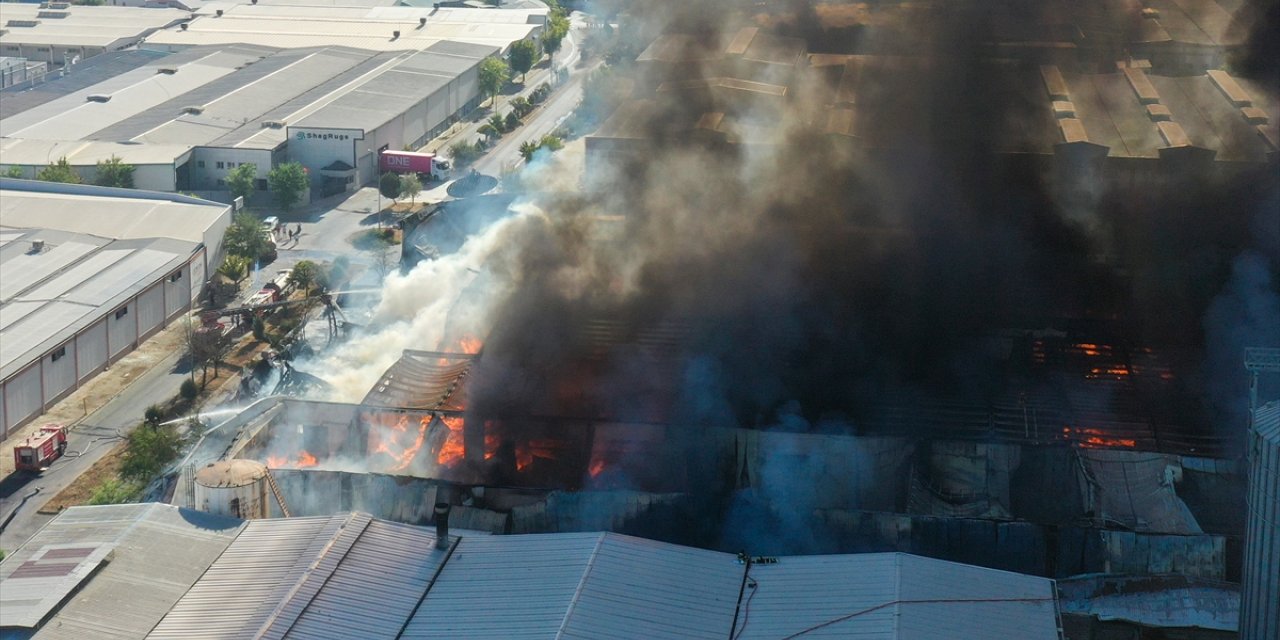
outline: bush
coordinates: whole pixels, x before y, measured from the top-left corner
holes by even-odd
[[[266,341],[265,328],[262,318],[255,316],[252,322],[252,334],[256,340],[262,341]]]
[[[138,492],[139,488],[135,483],[123,481],[117,478],[111,478],[104,481],[93,490],[88,505],[99,505],[120,504],[130,502]]]
[[[508,131],[512,131],[519,127],[521,123],[520,117],[518,116],[516,111],[513,110],[506,115],[505,125]]]
[[[180,388],[180,396],[184,399],[190,401],[194,400],[200,391],[196,383],[190,378],[184,380]]]
[[[451,157],[456,165],[460,167],[468,165],[480,157],[481,150],[478,145],[465,141],[454,144],[450,148]]]
[[[534,107],[528,100],[523,97],[518,97],[512,100],[511,105],[514,113],[516,113],[522,118],[530,113]]]
[[[123,456],[120,474],[122,478],[144,483],[149,481],[160,473],[179,453],[181,440],[174,425],[154,426],[144,423],[133,430],[129,435],[127,441],[127,448]]]
[[[158,405],[151,405],[144,410],[144,422],[153,425],[158,425],[161,421],[162,423],[165,413],[164,409]]]

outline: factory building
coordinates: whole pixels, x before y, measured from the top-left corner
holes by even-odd
[[[46,62],[52,67],[68,65],[108,52],[123,50],[135,46],[149,35],[190,19],[190,13],[178,9],[113,6],[85,6],[62,2],[24,3],[5,3],[0,34],[0,55]]]
[[[1240,630],[1241,640],[1259,640],[1280,637],[1280,400],[1262,406],[1255,411],[1252,432],[1249,439],[1250,475],[1248,502],[1248,519],[1246,535]]]
[[[182,27],[153,34],[142,46],[149,49],[177,51],[196,46],[243,44],[284,48],[309,48],[325,46],[341,46],[373,51],[421,51],[445,40],[499,49],[504,55],[514,41],[540,37],[549,10],[544,6],[534,9],[499,8],[495,9],[386,6],[313,6],[269,3],[253,4],[210,1],[196,10],[196,18]]]
[[[217,258],[223,234],[231,220],[229,206],[188,197],[140,191],[5,179],[0,180],[0,267],[6,275],[0,282],[0,429],[5,437],[109,366],[191,307]]]
[[[33,84],[45,76],[49,64],[39,61],[30,61],[24,58],[7,56],[0,56],[0,89],[25,84]]]
[[[127,70],[104,64],[102,77],[89,84],[83,75],[70,74],[8,99],[0,123],[0,168],[18,167],[25,177],[32,177],[44,166],[65,158],[85,181],[93,181],[97,163],[115,157],[135,167],[135,187],[163,191],[189,191],[226,200],[226,175],[240,164],[253,163],[257,168],[257,189],[266,192],[270,168],[293,159],[308,168],[317,197],[354,189],[375,177],[377,151],[426,143],[481,101],[477,77],[479,61],[498,52],[500,47],[441,41],[420,50],[379,52],[334,46],[306,49],[279,49],[245,45],[189,48],[179,53],[136,52],[135,58],[153,57],[149,62]]]
[[[611,533],[589,533],[495,536],[449,528],[449,510],[441,505],[432,528],[388,522],[361,513],[243,521],[160,504],[71,507],[0,563],[0,626],[5,637],[47,639],[85,637],[216,639],[259,636],[287,638],[488,638],[505,637],[622,638],[779,638],[799,634],[904,638],[948,637],[961,640],[1000,637],[1051,640],[1060,638],[1053,580],[896,553],[769,557],[715,552]]]

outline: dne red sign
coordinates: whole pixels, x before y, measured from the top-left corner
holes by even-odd
[[[405,173],[409,172],[424,173],[430,173],[431,165],[434,155],[430,154],[388,150],[381,153],[379,157],[379,170],[385,172],[389,171]]]

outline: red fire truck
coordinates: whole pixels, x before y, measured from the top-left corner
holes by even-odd
[[[21,444],[13,448],[15,465],[17,470],[39,471],[47,467],[65,452],[67,445],[66,426],[57,424],[48,424],[41,427],[38,433],[28,438]]]

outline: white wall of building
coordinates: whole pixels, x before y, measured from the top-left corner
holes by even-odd
[[[76,339],[76,358],[78,380],[82,382],[103,369],[107,362],[107,320],[103,319],[82,332]]]
[[[3,392],[5,427],[6,437],[13,427],[38,414],[42,408],[40,364],[38,360],[25,370],[12,377],[4,385]]]
[[[190,189],[198,191],[213,191],[226,190],[225,179],[228,174],[239,165],[249,163],[256,165],[256,179],[265,181],[272,166],[272,155],[270,150],[256,149],[214,148],[202,147],[193,151],[189,165]],[[264,181],[260,186],[266,186]]]
[[[112,361],[132,349],[137,338],[137,311],[135,302],[131,299],[127,304],[123,305],[108,313],[106,319],[108,331],[108,344]]]
[[[138,315],[137,322],[139,334],[138,341],[142,341],[149,337],[162,326],[166,317],[163,284],[159,283],[144,291],[136,300],[136,304]]]
[[[191,287],[192,283],[191,272],[191,265],[188,264],[165,279],[162,284],[163,290],[165,322],[166,322],[178,314],[192,302]],[[201,262],[204,258],[198,258]]]
[[[77,381],[75,361],[76,357],[75,340],[70,340],[42,357],[41,364],[43,383],[43,398],[42,407],[46,407],[75,389]]]

